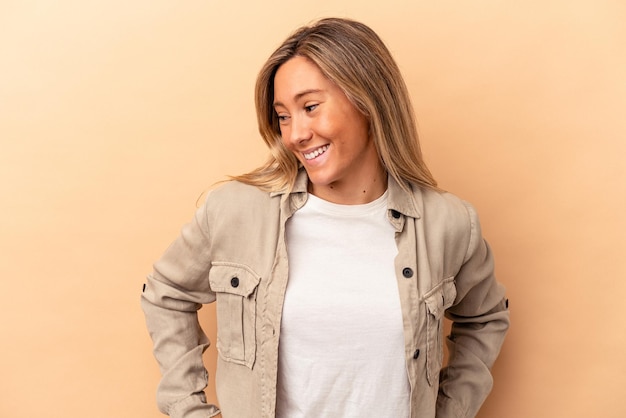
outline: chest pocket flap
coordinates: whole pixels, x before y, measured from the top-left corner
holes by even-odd
[[[260,281],[260,277],[256,274],[248,267],[241,264],[225,262],[214,262],[209,274],[209,280],[211,288],[214,292],[221,292],[247,297],[253,293]]]
[[[217,349],[222,359],[229,362],[244,365],[250,368],[254,365],[256,354],[256,343],[257,289],[261,277],[246,265],[227,262],[213,262],[209,275],[210,288],[216,293],[217,329]]]
[[[427,306],[428,312],[438,320],[442,317],[446,309],[453,305],[456,295],[456,289],[454,281],[454,277],[443,280],[443,281],[424,296],[424,300]]]

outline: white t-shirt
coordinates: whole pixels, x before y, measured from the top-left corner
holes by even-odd
[[[408,417],[410,392],[405,363],[403,326],[399,295],[394,268],[394,259],[396,255],[395,232],[386,215],[387,197],[387,192],[378,199],[365,205],[337,205],[309,195],[306,205],[294,214],[287,224],[287,245],[289,260],[289,278],[283,310],[279,349],[277,418],[351,417],[360,418],[368,416],[395,418]]]

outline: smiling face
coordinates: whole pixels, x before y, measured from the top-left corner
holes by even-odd
[[[282,140],[287,149],[291,151],[302,164],[307,172],[310,182],[310,192],[319,197],[332,202],[346,204],[366,203],[379,197],[386,190],[386,174],[382,167],[373,140],[369,137],[368,120],[350,101],[340,88],[325,77],[316,64],[304,57],[298,56],[290,59],[278,68],[274,81],[274,108],[278,116]]]

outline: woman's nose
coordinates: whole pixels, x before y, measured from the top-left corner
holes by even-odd
[[[310,140],[312,136],[312,132],[310,124],[306,117],[292,117],[289,129],[289,139],[292,144],[296,145]]]

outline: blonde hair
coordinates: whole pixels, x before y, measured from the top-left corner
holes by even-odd
[[[368,119],[370,131],[383,166],[392,177],[405,189],[408,182],[436,190],[436,182],[424,162],[419,143],[414,113],[408,92],[398,67],[386,46],[374,31],[364,24],[349,19],[324,18],[311,25],[300,28],[287,39],[271,55],[260,71],[256,83],[255,100],[259,132],[270,150],[271,155],[265,164],[249,173],[233,177],[233,179],[270,191],[286,191],[292,189],[299,167],[298,159],[283,145],[277,117],[273,107],[274,95],[274,79],[277,69],[288,60],[296,56],[306,57],[317,65],[325,76],[341,88],[348,98]]]

